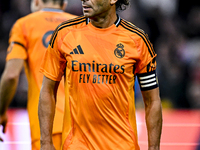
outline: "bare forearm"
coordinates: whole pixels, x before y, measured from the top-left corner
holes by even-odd
[[[41,89],[39,102],[38,111],[40,127],[41,135],[40,141],[41,143],[41,150],[55,150],[54,145],[53,147],[52,135],[53,123],[55,112],[55,106],[57,91],[59,83],[58,81],[54,81],[44,76],[43,81],[42,87]]]
[[[21,70],[22,70],[24,61],[23,59],[12,59],[7,62],[6,63],[4,71],[1,78],[0,87],[0,115],[5,115],[7,109],[15,94],[18,83],[19,78]]]
[[[38,112],[40,125],[41,135],[41,142],[44,143],[51,143],[52,141],[52,134],[53,122],[55,111],[55,98],[47,92],[45,92],[41,91],[39,103]]]
[[[162,111],[161,104],[160,100],[156,100],[158,101],[153,101],[145,108],[146,114],[146,121],[148,133],[148,140],[149,150],[159,150],[160,148],[160,142],[162,126]]]
[[[13,98],[15,94],[18,83],[18,77],[10,79],[11,78],[9,78],[4,74],[3,74],[1,79],[0,86],[0,115],[3,115],[6,111]]]

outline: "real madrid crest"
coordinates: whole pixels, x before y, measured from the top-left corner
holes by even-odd
[[[123,49],[124,47],[124,45],[120,43],[121,44],[117,44],[117,48],[115,49],[114,53],[117,58],[123,58],[125,55],[125,50]]]

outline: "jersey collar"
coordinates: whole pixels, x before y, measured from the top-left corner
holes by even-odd
[[[114,24],[117,26],[115,27],[118,27],[121,21],[121,19],[119,15],[117,13],[117,19]]]
[[[41,9],[41,11],[54,12],[62,12],[64,11],[60,9],[50,8],[45,8]]]
[[[120,23],[121,19],[119,15],[117,13],[117,19],[114,24],[115,24],[116,27],[118,27]],[[86,20],[86,24],[89,24],[90,20],[88,17]]]

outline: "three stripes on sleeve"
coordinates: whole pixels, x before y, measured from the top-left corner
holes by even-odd
[[[142,91],[150,90],[155,88],[158,87],[158,82],[157,77],[155,69],[154,71],[146,73],[141,74],[137,74],[138,80],[141,90]]]

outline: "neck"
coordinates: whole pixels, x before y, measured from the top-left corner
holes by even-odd
[[[95,17],[90,18],[90,20],[93,26],[97,27],[98,28],[107,28],[113,25],[117,19],[117,17],[115,9],[114,10],[113,12],[111,9],[111,11],[105,14],[102,14]]]
[[[59,4],[55,4],[51,2],[48,2],[43,4],[43,8],[50,8],[57,9],[61,9],[61,6]]]

